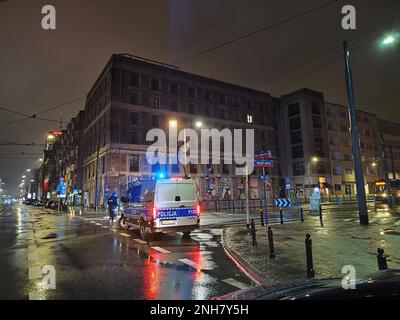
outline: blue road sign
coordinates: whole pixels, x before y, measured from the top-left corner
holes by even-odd
[[[276,199],[274,200],[275,206],[280,207],[286,208],[287,207],[291,207],[291,201],[292,200],[283,198],[281,199]]]

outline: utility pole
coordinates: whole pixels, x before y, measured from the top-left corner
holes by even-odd
[[[97,137],[97,142],[96,161],[96,167],[95,186],[95,210],[97,213],[98,209],[99,196],[98,187],[98,176],[99,158],[100,140],[100,127],[98,124]]]
[[[360,149],[359,142],[359,134],[357,124],[357,120],[355,106],[355,102],[352,75],[350,66],[348,44],[346,40],[343,43],[344,54],[345,70],[345,75],[347,92],[351,131],[352,141],[352,148],[354,160],[355,173],[357,193],[357,200],[359,215],[360,225],[367,225],[369,224],[364,181],[361,159]]]
[[[250,226],[249,203],[249,184],[248,171],[248,167],[246,163],[245,171],[246,179],[245,183],[246,183],[245,191],[246,199],[246,226],[248,230]]]
[[[268,219],[268,196],[267,191],[268,175],[266,175],[266,171],[264,166],[263,169],[263,178],[264,196],[264,201],[265,219],[265,223],[268,227],[269,222]]]
[[[393,206],[391,193],[390,182],[388,172],[388,167],[386,149],[385,142],[383,133],[381,133],[381,137],[382,155],[384,163],[384,170],[385,186],[386,192],[388,196],[388,206],[391,207]]]
[[[391,159],[392,169],[392,179],[396,179],[396,171],[395,167],[393,154],[392,150],[392,146],[390,144],[389,146],[389,150]]]

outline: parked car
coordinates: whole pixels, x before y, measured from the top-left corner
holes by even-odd
[[[342,286],[342,278],[335,279],[315,280],[302,284],[289,287],[283,287],[279,288],[268,285],[263,285],[254,287],[247,289],[236,291],[220,297],[214,298],[214,300],[245,300],[249,299],[254,300],[358,300],[365,299],[370,300],[391,299],[400,300],[400,270],[391,269],[378,272],[368,277],[355,281],[355,288],[345,290]]]

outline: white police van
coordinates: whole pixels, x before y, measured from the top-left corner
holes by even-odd
[[[200,220],[200,206],[197,198],[196,185],[192,179],[172,178],[171,179],[153,180],[147,180],[132,182],[128,187],[126,198],[122,200],[124,209],[119,222],[121,228],[125,229],[134,228],[139,229],[140,235],[142,239],[148,239],[151,234],[160,233],[183,232],[184,236],[189,236],[191,231],[199,228]]]

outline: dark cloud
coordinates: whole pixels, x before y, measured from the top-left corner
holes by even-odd
[[[112,53],[125,52],[171,63],[194,53],[327,2],[320,0],[289,1],[177,0],[130,1],[124,0],[76,0],[40,1],[9,0],[0,3],[0,105],[24,113],[32,114],[36,112],[83,95],[88,91]],[[381,50],[377,41],[384,33],[400,27],[398,22],[387,23],[388,18],[400,16],[400,2],[396,0],[374,1],[356,0],[348,2],[343,1],[306,16],[185,62],[180,67],[187,71],[251,87],[329,48],[357,35],[362,35],[350,45],[352,49],[369,40],[368,44],[357,50],[351,56],[357,105],[362,108],[398,89],[400,68],[399,57],[400,47]],[[313,70],[317,69],[341,54],[339,49],[265,84],[262,89],[274,95],[280,95],[301,87],[309,87],[323,92],[328,101],[346,104],[346,98],[342,59],[291,85],[296,80]],[[58,128],[59,124],[35,120],[28,120],[0,128],[0,141],[43,141],[47,131]],[[5,159],[0,157],[0,176],[10,183],[10,189],[15,189],[20,176],[26,168],[37,166],[38,162],[25,156],[20,159]],[[400,93],[389,97],[369,110],[391,121],[400,120]],[[340,7],[345,4],[354,4],[357,10],[357,31],[343,31],[340,26]],[[41,29],[41,7],[46,4],[53,4],[57,10],[57,31],[45,31]],[[84,107],[84,100],[43,115],[48,118],[68,120]],[[0,112],[0,124],[20,118],[10,113]],[[19,152],[33,150],[37,152],[40,148],[6,147]],[[379,30],[363,35],[367,30],[376,25],[383,26]],[[7,152],[0,145],[0,154]]]

